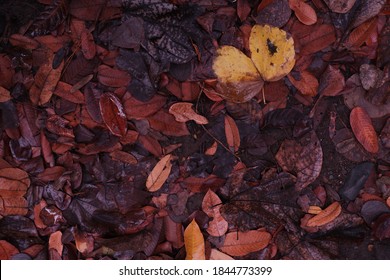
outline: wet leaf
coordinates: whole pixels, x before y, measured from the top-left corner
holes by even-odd
[[[307,135],[304,135],[300,141],[286,139],[282,144],[275,157],[278,163],[283,169],[283,170],[297,174],[297,178],[296,189],[301,190],[316,180],[321,171],[323,159],[323,154],[320,142],[315,132],[312,132]]]
[[[226,235],[225,240],[223,244],[219,249],[223,252],[231,256],[244,256],[250,253],[258,251],[264,249],[268,245],[271,240],[271,234],[265,231],[255,230],[245,232],[231,232]]]
[[[330,222],[336,218],[340,215],[342,209],[340,203],[338,202],[334,202],[318,214],[313,217],[307,221],[307,226],[312,227],[321,226],[326,224]]]
[[[289,5],[291,9],[295,12],[295,14],[299,20],[300,21],[304,24],[309,25],[315,24],[317,21],[317,15],[315,11],[312,7],[301,0],[289,0]]]
[[[379,149],[378,137],[374,128],[372,125],[371,119],[365,110],[361,107],[356,107],[351,111],[350,118],[350,122],[352,130],[354,134],[359,142],[368,152],[373,153],[378,153]]]
[[[125,136],[127,131],[127,119],[123,109],[123,107],[120,101],[114,94],[110,93],[105,93],[100,97],[99,104],[101,114],[104,122],[107,126],[113,135],[120,136]]]
[[[184,232],[184,242],[186,250],[186,260],[205,260],[205,250],[204,239],[199,227],[195,220],[192,220],[192,221],[186,228]]]
[[[148,176],[146,183],[146,187],[150,192],[154,192],[160,189],[167,179],[171,171],[172,165],[171,161],[172,157],[173,156],[169,154],[169,155],[164,156],[155,166],[151,172]]]
[[[230,116],[226,115],[225,116],[224,120],[225,128],[225,134],[229,148],[232,152],[237,152],[240,147],[240,136],[238,128],[235,122]]]
[[[192,108],[193,104],[191,103],[183,102],[179,102],[174,104],[169,108],[169,113],[170,113],[175,116],[176,121],[181,122],[186,122],[190,120],[192,120],[199,124],[203,124],[204,125],[208,123],[208,120],[204,117],[196,113]]]

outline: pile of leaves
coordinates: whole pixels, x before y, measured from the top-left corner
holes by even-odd
[[[390,36],[390,4],[384,0],[216,0],[6,0],[0,2],[0,129],[0,259],[390,259]]]

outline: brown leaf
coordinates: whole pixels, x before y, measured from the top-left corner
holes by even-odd
[[[203,199],[202,206],[202,210],[212,219],[209,223],[207,230],[208,233],[213,236],[223,236],[227,232],[228,228],[228,224],[226,220],[222,217],[220,213],[220,209],[222,205],[222,202],[216,194],[212,190],[208,190],[206,194]]]
[[[218,250],[213,248],[212,250],[211,248],[210,259],[211,260],[234,260],[233,258],[226,254],[221,252]]]
[[[244,21],[245,21],[246,17],[247,18],[251,11],[251,8],[249,4],[248,0],[238,0],[237,3],[237,14],[242,23]]]
[[[81,91],[77,90],[76,91],[72,91],[72,86],[66,83],[59,81],[54,92],[54,94],[64,99],[77,104],[85,104],[85,100],[84,95]]]
[[[317,16],[315,11],[312,7],[301,0],[289,0],[289,5],[292,10],[294,10],[295,14],[299,20],[300,21],[304,24],[307,25],[311,25],[316,23],[317,21]]]
[[[345,81],[344,77],[339,69],[336,68],[331,65],[329,65],[321,77],[318,90],[320,95],[329,96],[334,96],[339,95],[342,90],[344,89],[345,85]]]
[[[160,110],[164,106],[167,98],[159,95],[154,95],[151,99],[145,102],[140,101],[133,97],[132,97],[130,93],[126,92],[122,99],[123,99],[123,104],[126,115],[128,119],[143,119],[154,114]]]
[[[148,176],[146,183],[146,187],[150,192],[154,192],[160,189],[167,179],[171,171],[172,165],[171,161],[172,157],[173,156],[169,154],[165,156],[164,156],[156,165]]]
[[[187,227],[184,232],[184,240],[186,252],[186,260],[205,260],[205,250],[204,239],[199,227],[195,220],[192,220],[192,221]]]
[[[25,216],[28,212],[28,204],[27,200],[23,197],[4,197],[0,194],[0,215],[4,216],[13,215],[20,215]]]
[[[67,137],[74,138],[74,134],[73,129],[69,128],[68,126],[69,122],[63,118],[57,115],[52,115],[47,119],[46,124],[46,128],[51,132],[58,135]]]
[[[20,169],[16,168],[4,168],[0,170],[0,196],[4,198],[13,197],[24,196],[27,190],[30,185],[30,180],[28,174],[24,171]]]
[[[139,135],[138,140],[139,142],[144,148],[146,150],[155,156],[158,157],[162,156],[163,153],[162,148],[159,142],[154,138],[148,135]]]
[[[63,248],[62,237],[62,233],[61,231],[57,231],[53,233],[52,233],[49,238],[49,249],[54,249],[61,257],[62,255]]]
[[[13,79],[15,71],[11,65],[11,61],[9,57],[8,56],[4,54],[0,54],[0,86],[2,86],[8,89],[12,87],[14,84]]]
[[[353,30],[347,38],[345,42],[344,43],[345,47],[349,49],[359,48],[363,43],[369,39],[369,37],[372,33],[372,32],[376,31],[378,21],[376,17],[372,19],[367,21],[363,23]]]
[[[232,152],[237,152],[240,146],[240,136],[238,128],[234,120],[230,116],[226,115],[225,116],[224,120],[225,128],[225,134],[227,141],[229,147]]]
[[[95,57],[96,53],[96,47],[93,36],[89,30],[85,29],[81,34],[81,47],[83,54],[86,59],[91,59]]]
[[[20,34],[14,33],[16,34],[12,34],[9,38],[9,41],[11,45],[22,48],[30,50],[33,50],[38,48],[40,44],[36,40]]]
[[[231,232],[227,234],[225,240],[223,244],[219,249],[223,252],[228,254],[231,256],[244,256],[250,253],[258,251],[264,249],[268,245],[271,240],[271,234],[265,231],[255,230],[250,231],[246,232],[237,231],[239,232]]]
[[[61,166],[54,166],[52,167],[46,168],[44,171],[38,174],[37,178],[42,181],[48,183],[46,182],[54,181],[60,178],[65,171],[65,168]]]
[[[130,76],[127,72],[117,69],[115,69],[105,65],[100,65],[98,68],[98,73],[97,77],[100,83],[101,83],[107,86],[114,87],[125,87],[129,84],[131,80]]]
[[[314,75],[309,72],[305,70],[301,71],[303,72],[299,72],[299,78],[297,79],[296,80],[292,74],[288,74],[288,77],[291,83],[304,95],[310,96],[314,96],[317,95],[318,88],[319,84],[317,79]]]
[[[137,164],[137,159],[132,155],[131,154],[124,151],[117,150],[112,152],[111,151],[110,155],[113,160],[117,160],[128,164]]]
[[[293,26],[292,35],[296,43],[296,47],[301,55],[306,55],[315,53],[329,46],[336,41],[336,37],[335,30],[333,25],[325,24],[320,24],[319,23],[310,26],[306,26],[302,24],[296,24]]]
[[[279,28],[285,25],[288,21],[291,15],[291,10],[288,3],[288,0],[262,0],[257,8],[257,14],[255,18],[257,24],[268,24],[272,26],[279,27]]]
[[[42,154],[45,161],[47,163],[52,167],[55,165],[55,161],[53,153],[51,147],[50,143],[47,138],[43,130],[42,130],[40,134],[41,146],[42,150]]]
[[[299,141],[287,139],[281,145],[275,157],[278,163],[282,168],[283,170],[297,174],[296,189],[301,190],[316,180],[321,171],[323,159],[323,154],[320,142],[315,132],[312,131],[308,134],[304,135],[302,139]]]
[[[14,246],[5,240],[0,240],[0,260],[9,260],[11,259],[13,255],[15,255],[19,253],[19,250]]]
[[[346,13],[352,8],[356,1],[357,0],[324,0],[324,1],[333,12],[338,13]]]
[[[204,117],[198,114],[194,111],[192,107],[192,103],[183,102],[179,102],[174,104],[169,108],[169,113],[170,113],[175,116],[176,121],[181,122],[186,122],[192,120],[199,124],[204,124],[202,125],[208,124],[208,120]]]
[[[168,136],[185,136],[190,134],[187,127],[185,123],[182,123],[175,120],[174,116],[163,110],[160,110],[152,116],[149,117],[148,120],[150,124],[151,128],[152,128]]]
[[[6,102],[10,100],[11,98],[10,91],[5,88],[1,86],[0,87],[0,102]]]
[[[336,201],[337,202],[334,202],[325,209],[315,216],[311,218],[307,221],[307,226],[311,227],[315,227],[324,225],[330,222],[336,218],[340,215],[342,209],[340,203]]]
[[[38,70],[34,78],[34,83],[30,89],[30,93],[29,91],[31,101],[36,105],[43,105],[47,103],[51,98],[59,80],[61,76],[62,70],[64,66],[63,61],[57,69],[53,69],[52,65],[53,61],[53,55],[49,57],[48,62],[42,65]]]
[[[350,122],[352,130],[356,138],[359,142],[368,152],[373,153],[377,153],[379,150],[379,146],[378,137],[374,128],[372,124],[370,116],[367,113],[362,107],[356,107],[351,111],[350,118]]]
[[[127,129],[127,121],[125,113],[124,113],[122,105],[120,101],[114,94],[110,93],[106,93],[101,96],[99,103],[102,119],[112,134],[120,137],[126,135]]]
[[[77,250],[82,254],[86,255],[92,252],[94,248],[94,240],[93,236],[81,231],[76,228],[73,232],[73,235],[74,237]]]

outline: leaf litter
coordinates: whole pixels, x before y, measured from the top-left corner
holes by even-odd
[[[0,43],[0,125],[2,133],[0,167],[0,259],[374,259],[389,259],[390,233],[390,144],[389,120],[389,19],[384,0],[361,1],[345,0],[308,1],[296,0],[253,1],[194,1],[148,0],[126,1],[34,1],[22,7],[2,0],[0,9],[10,12],[0,33],[3,39]]]

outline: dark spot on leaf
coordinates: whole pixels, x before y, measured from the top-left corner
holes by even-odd
[[[256,52],[259,53],[259,49],[257,47]]]
[[[277,51],[277,46],[276,46],[270,41],[271,40],[267,38],[267,45],[270,55],[273,56]]]
[[[270,65],[273,66],[274,66],[274,63],[271,62]]]

